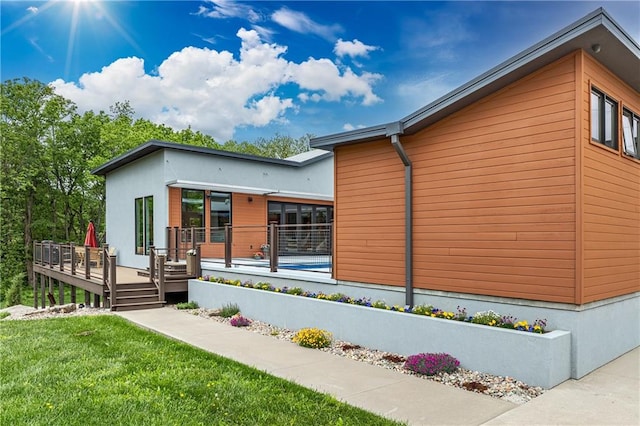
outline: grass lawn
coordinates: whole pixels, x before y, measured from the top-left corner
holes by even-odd
[[[82,425],[97,424],[130,425],[388,425],[399,424],[338,401],[333,397],[319,393],[238,363],[139,328],[116,316],[103,315],[23,321],[0,321],[0,425]]]

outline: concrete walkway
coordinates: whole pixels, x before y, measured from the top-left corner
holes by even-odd
[[[579,381],[566,382],[532,401],[521,406],[487,396],[470,392],[319,351],[300,347],[292,343],[253,333],[170,308],[117,312],[120,316],[142,327],[231,359],[318,391],[328,393],[342,401],[389,418],[407,422],[411,425],[552,424],[639,424],[638,391],[640,384],[638,370],[640,349],[633,351],[621,358],[621,362],[608,365]],[[625,385],[618,391],[621,381]]]

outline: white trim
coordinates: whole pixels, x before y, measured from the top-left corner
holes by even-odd
[[[264,188],[224,184],[197,181],[177,180],[166,181],[167,186],[171,187],[195,189],[208,190],[223,192],[238,192],[247,194],[266,195],[276,195],[282,197],[299,198],[328,201],[333,201],[333,196],[325,194],[301,192]]]

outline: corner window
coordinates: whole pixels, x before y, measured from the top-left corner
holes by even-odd
[[[618,150],[618,105],[616,101],[596,89],[592,89],[591,94],[591,137],[594,142],[600,143],[613,149]]]
[[[212,192],[209,194],[210,202],[210,242],[215,243],[224,242],[224,226],[230,223],[231,211],[231,194]]]
[[[149,196],[135,199],[135,253],[141,255],[145,255],[149,254],[149,249],[153,244],[153,196]]]
[[[623,109],[622,120],[623,142],[624,152],[626,155],[640,159],[640,153],[639,136],[638,136],[640,124],[640,117],[636,114],[627,109]]]

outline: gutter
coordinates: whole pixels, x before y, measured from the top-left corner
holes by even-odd
[[[412,196],[413,192],[412,185],[412,164],[400,141],[400,136],[404,131],[403,125],[401,121],[389,124],[386,129],[386,136],[390,137],[391,143],[396,152],[403,163],[405,168],[405,304],[405,308],[413,308],[413,244],[412,235],[413,231],[412,220]]]

